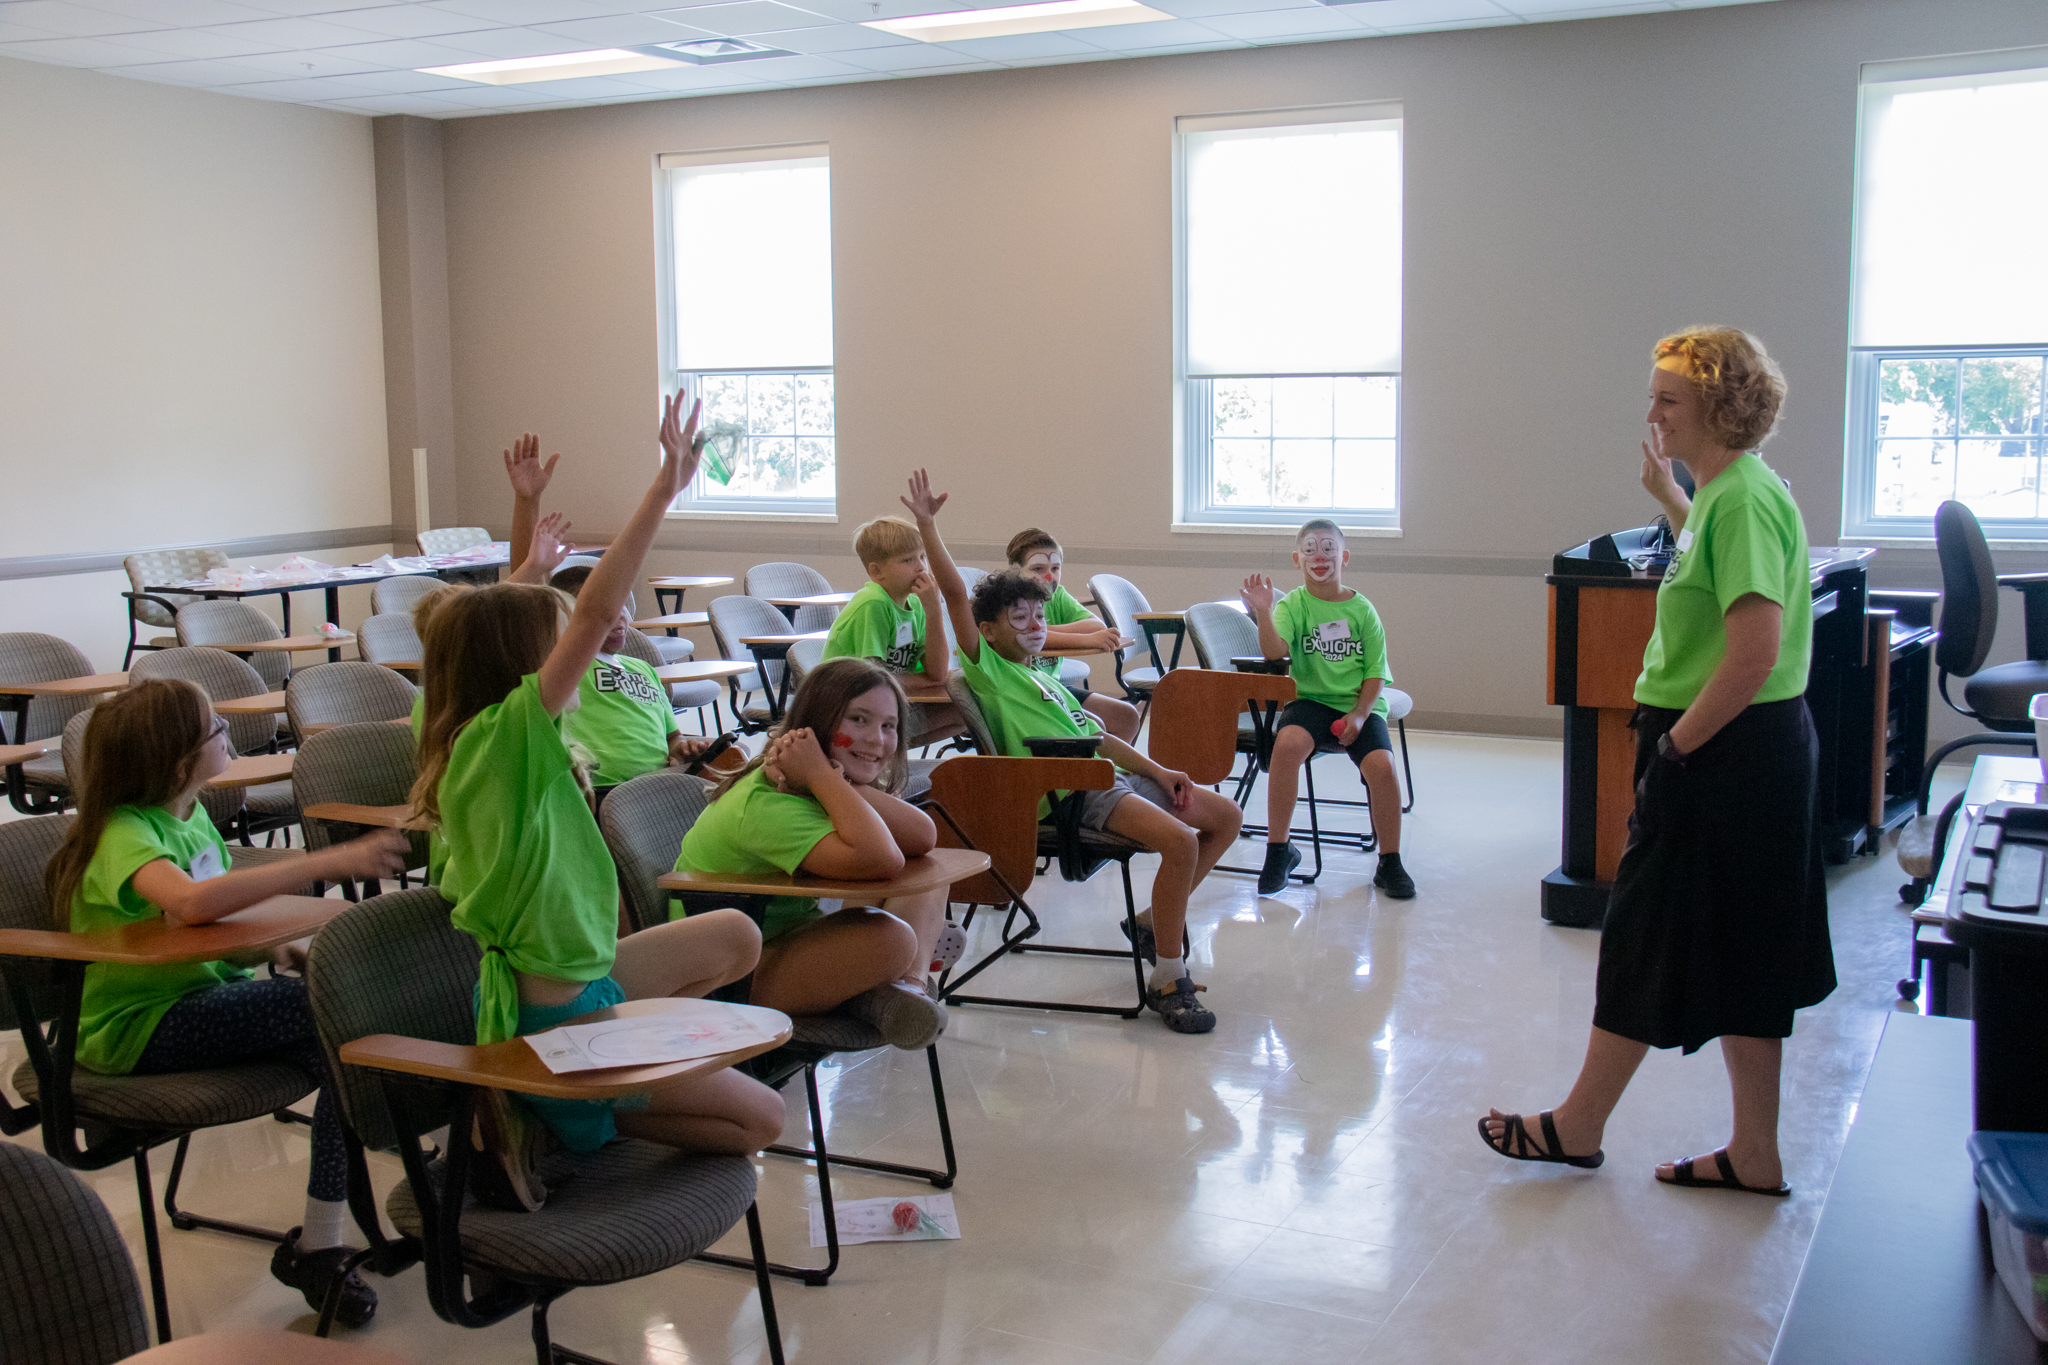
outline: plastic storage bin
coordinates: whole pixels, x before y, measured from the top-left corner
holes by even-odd
[[[2036,1338],[2048,1342],[2048,1133],[1980,1131],[1968,1138],[1967,1147],[1974,1164],[1977,1187],[1988,1215],[1995,1267],[2003,1284]]]

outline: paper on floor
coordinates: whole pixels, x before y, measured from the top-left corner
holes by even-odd
[[[937,1193],[899,1198],[880,1198],[852,1201],[833,1201],[839,1240],[842,1245],[871,1242],[900,1242],[962,1238],[951,1193]],[[823,1204],[815,1201],[809,1205],[810,1243],[814,1249],[826,1246]]]

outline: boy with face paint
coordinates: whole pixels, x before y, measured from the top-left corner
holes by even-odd
[[[567,714],[566,729],[595,766],[589,777],[594,787],[610,787],[651,771],[689,761],[708,746],[709,740],[681,735],[667,687],[645,661],[620,652],[632,623],[631,605],[621,607],[589,668],[579,682],[577,700]],[[589,566],[578,565],[554,574],[549,585],[575,598],[593,571]]]
[[[1357,765],[1369,795],[1380,856],[1373,883],[1393,899],[1413,898],[1416,885],[1399,860],[1401,794],[1393,765],[1382,687],[1390,681],[1384,631],[1373,604],[1341,582],[1349,558],[1342,531],[1333,521],[1317,518],[1302,525],[1292,561],[1303,571],[1303,586],[1278,597],[1270,579],[1254,573],[1243,582],[1240,597],[1259,627],[1262,654],[1269,659],[1289,659],[1299,696],[1279,713],[1269,771],[1269,843],[1257,890],[1263,896],[1280,892],[1301,857],[1288,838],[1302,767],[1319,749],[1342,748]]]
[[[1006,552],[1009,564],[1044,584],[1052,593],[1045,606],[1047,647],[1090,647],[1112,652],[1132,642],[1082,606],[1061,583],[1064,562],[1062,546],[1046,531],[1032,526],[1012,537]],[[1106,731],[1127,743],[1135,743],[1140,725],[1139,712],[1129,702],[1083,688],[1070,689],[1083,707],[1100,722]],[[1061,661],[1053,656],[1034,658],[1032,665],[1058,680]]]
[[[1119,738],[1105,733],[1099,751],[1120,769],[1111,789],[1086,794],[1082,824],[1130,839],[1163,857],[1153,883],[1153,905],[1139,915],[1139,952],[1154,964],[1146,1001],[1176,1033],[1207,1033],[1215,1028],[1215,1015],[1202,1006],[1183,957],[1188,897],[1236,838],[1242,817],[1233,801],[1194,783],[1185,773],[1166,769]],[[948,495],[932,493],[924,470],[913,473],[905,505],[913,511],[958,640],[960,669],[979,701],[998,749],[1007,756],[1029,757],[1028,737],[1093,735],[1102,727],[1055,678],[1031,665],[1046,646],[1045,606],[1052,594],[1041,580],[1011,569],[987,576],[970,596],[934,522]]]

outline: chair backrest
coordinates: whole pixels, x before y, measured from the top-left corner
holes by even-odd
[[[491,536],[485,527],[457,527],[435,528],[418,531],[417,539],[422,555],[441,555],[452,554],[491,542]]]
[[[683,838],[709,803],[713,784],[675,769],[644,774],[614,788],[598,810],[599,825],[618,868],[619,882],[629,918],[636,932],[669,921],[669,894],[656,885],[658,877],[673,870]]]
[[[44,876],[47,864],[69,832],[76,813],[67,813],[0,822],[0,929],[50,930],[56,927],[45,890]],[[56,1008],[50,962],[41,959],[15,958],[8,963],[12,976],[27,988],[32,1016],[40,1021],[52,1017]],[[20,1026],[11,991],[0,990],[0,1028],[12,1029]]]
[[[130,682],[165,678],[186,680],[199,686],[213,703],[263,695],[271,690],[255,667],[241,658],[215,648],[200,646],[165,650],[141,656],[130,668]],[[269,747],[278,737],[275,715],[228,715],[230,740],[236,754],[247,754]]]
[[[92,715],[92,708],[88,707],[70,719],[65,726],[60,754],[63,763],[66,780],[75,795],[82,787],[79,765],[82,761],[84,733]],[[201,790],[199,802],[217,828],[228,830],[244,805],[245,788],[233,787],[221,789],[209,788]],[[230,719],[230,735],[234,734],[234,720]]]
[[[743,579],[745,594],[757,597],[792,597],[825,594],[833,591],[831,584],[821,573],[806,564],[790,561],[779,561],[755,565],[747,570]]]
[[[372,586],[373,612],[379,614],[409,614],[420,599],[445,585],[445,581],[433,575],[407,575],[379,581]]]
[[[423,660],[424,648],[409,612],[374,615],[363,620],[357,630],[358,649],[365,662],[378,663],[385,661]]]
[[[287,715],[295,731],[303,736],[311,726],[347,725],[409,718],[420,690],[394,671],[371,662],[343,661],[313,665],[297,670],[291,676],[286,689]]]
[[[980,754],[987,756],[999,756],[999,752],[978,699],[962,672],[955,670],[948,673],[945,684],[948,694],[967,727],[969,735]]]
[[[939,847],[972,847],[989,855],[992,869],[953,886],[949,898],[956,902],[999,905],[1009,901],[997,874],[1020,892],[1029,886],[1037,865],[1040,800],[1050,791],[1105,790],[1114,783],[1115,766],[1105,759],[1027,758],[957,755],[938,764],[931,772],[931,803],[940,809],[935,815]]]
[[[793,687],[800,687],[808,674],[823,663],[826,642],[821,640],[806,640],[793,645],[787,656],[788,663],[793,671],[792,681]]]
[[[60,637],[37,632],[0,632],[0,683],[36,683],[91,675],[95,669],[82,651]],[[18,743],[46,739],[62,733],[69,718],[90,708],[95,698],[51,697],[41,696],[30,699],[22,734],[7,733],[7,742]]]
[[[1116,575],[1104,573],[1091,577],[1088,582],[1089,591],[1102,610],[1106,623],[1134,642],[1119,652],[1121,660],[1128,662],[1146,649],[1144,632],[1136,626],[1135,614],[1153,610],[1144,595],[1128,580]]]
[[[0,1267],[0,1360],[13,1365],[102,1365],[135,1355],[150,1346],[139,1284],[127,1248],[105,1206],[74,1174],[44,1154],[13,1143],[0,1143]]]
[[[1248,704],[1286,703],[1296,699],[1296,685],[1291,677],[1198,669],[1178,669],[1164,675],[1152,695],[1147,751],[1162,766],[1186,773],[1195,782],[1211,786],[1227,778],[1235,764],[1239,717]]]
[[[263,612],[240,601],[217,600],[194,602],[181,607],[177,614],[177,633],[180,644],[187,647],[243,644],[282,638],[283,632],[273,620]],[[290,665],[288,654],[273,651],[250,653],[249,663],[265,681],[264,691],[283,689]]]
[[[476,940],[450,923],[451,904],[429,886],[374,896],[329,922],[313,940],[306,971],[310,1006],[344,1115],[355,1134],[371,1149],[388,1150],[399,1140],[387,1112],[377,1072],[340,1064],[339,1049],[349,1041],[383,1032],[454,1044],[473,1044],[477,1035],[473,999],[480,955]],[[393,1087],[399,1123],[408,1137],[426,1133],[448,1122],[453,1104],[448,1083],[406,1077],[404,1084]]]
[[[958,565],[957,569],[963,580],[970,598],[981,580],[989,575],[989,571],[974,566]]]
[[[329,802],[376,806],[406,805],[417,774],[416,744],[410,727],[384,722],[343,724],[304,739],[292,765],[293,796],[300,808]],[[310,819],[303,821],[308,849],[320,849],[336,842],[334,830],[324,820]],[[427,866],[427,834],[409,831],[410,855],[407,867]],[[356,832],[353,827],[342,827],[350,838]]]
[[[629,627],[618,653],[638,660],[658,669],[664,666],[666,662],[651,639],[638,629]]]
[[[1966,505],[1953,500],[1940,503],[1935,516],[1937,551],[1942,581],[1942,595],[1936,663],[1943,672],[1967,678],[1983,668],[1996,634],[1998,608],[1996,572],[1979,521]]]
[[[1261,653],[1257,625],[1248,614],[1227,602],[1194,603],[1185,614],[1188,635],[1195,648],[1198,661],[1203,669],[1230,670],[1232,658]]]
[[[211,568],[227,568],[231,562],[225,552],[213,548],[189,547],[139,552],[124,558],[123,564],[133,591],[140,593],[153,586],[204,579]],[[174,617],[157,603],[130,599],[131,615],[152,626],[169,629],[175,625]],[[179,606],[200,599],[186,595],[154,594]]]
[[[710,623],[723,657],[730,660],[751,661],[754,657],[747,647],[737,642],[744,637],[791,634],[793,628],[780,610],[760,597],[748,595],[728,595],[713,599],[707,607]],[[778,687],[783,664],[772,660],[759,670],[769,687]]]

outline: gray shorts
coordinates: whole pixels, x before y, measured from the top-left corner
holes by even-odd
[[[1084,793],[1081,821],[1084,827],[1096,831],[1104,831],[1111,813],[1126,796],[1136,795],[1169,812],[1174,808],[1169,791],[1147,776],[1119,772],[1110,788]]]

